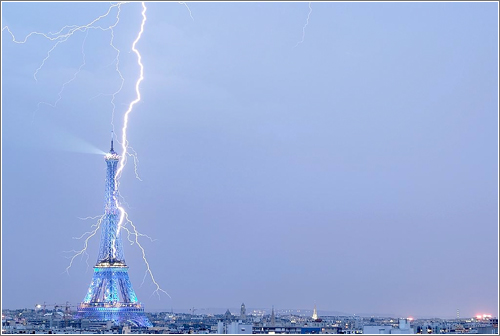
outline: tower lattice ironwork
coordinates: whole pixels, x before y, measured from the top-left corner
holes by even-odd
[[[105,155],[107,167],[105,187],[105,202],[104,213],[101,224],[101,236],[99,254],[94,270],[93,278],[83,302],[78,307],[76,317],[94,320],[111,320],[118,324],[129,323],[143,327],[153,326],[145,315],[143,306],[138,300],[129,278],[128,267],[125,262],[122,242],[119,225],[120,213],[118,207],[116,175],[118,162],[120,157],[113,149],[113,139],[110,152]]]

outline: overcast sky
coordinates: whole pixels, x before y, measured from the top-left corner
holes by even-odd
[[[153,242],[142,239],[155,279],[171,296],[155,297],[150,277],[141,285],[146,268],[138,248],[125,242],[125,255],[134,289],[147,310],[221,307],[238,307],[313,308],[356,314],[368,313],[449,317],[487,313],[498,316],[498,3],[313,3],[307,27],[308,3],[297,3],[189,3],[193,19],[184,5],[177,3],[148,3],[144,34],[137,46],[144,62],[144,80],[140,87],[142,98],[130,115],[129,142],[138,154],[138,181],[130,159],[119,183],[126,210],[140,231],[157,239]],[[81,250],[84,241],[72,239],[88,231],[94,221],[78,219],[103,213],[105,165],[102,154],[109,149],[112,107],[110,95],[120,87],[109,31],[93,30],[77,33],[53,50],[34,80],[34,74],[54,43],[35,35],[24,44],[15,44],[7,31],[2,31],[2,308],[32,307],[37,303],[81,303],[91,281],[99,243],[98,235],[89,242],[89,269],[84,259],[76,259],[67,276],[69,250]],[[66,25],[84,25],[108,11],[109,3],[2,3],[2,27],[8,26],[20,41],[31,31],[55,32]],[[141,23],[141,3],[122,5],[120,20],[114,31],[124,82],[123,90],[116,96],[115,127],[120,137],[126,105],[135,98],[134,85],[140,70],[131,47]],[[110,26],[116,16],[116,8],[100,24]],[[53,106],[64,83],[76,76],[75,80],[65,86],[58,104]]]

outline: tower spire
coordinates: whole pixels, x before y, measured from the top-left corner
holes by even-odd
[[[315,303],[312,317],[313,320],[317,320],[318,318],[316,305]]]
[[[111,131],[111,148],[110,152],[112,153],[114,152],[113,145],[113,139],[114,133],[115,132]]]

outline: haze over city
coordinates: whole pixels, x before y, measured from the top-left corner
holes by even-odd
[[[148,311],[238,308],[243,301],[248,308],[311,309],[316,304],[319,311],[421,317],[446,317],[488,314],[498,317],[498,4],[494,2],[409,3],[349,2],[242,3],[148,3],[143,35],[137,45],[145,70],[140,87],[141,99],[131,112],[127,138],[137,155],[137,179],[133,159],[129,158],[118,186],[128,215],[140,231],[155,239],[140,238],[155,279],[168,294],[156,296],[139,247],[124,240],[124,253],[136,294]],[[34,35],[24,43],[14,43],[6,29],[2,33],[2,308],[31,308],[41,302],[81,302],[90,285],[99,247],[99,233],[89,241],[88,257],[76,258],[66,274],[72,251],[82,249],[84,241],[77,239],[96,221],[79,219],[103,214],[106,165],[102,156],[109,151],[112,114],[111,95],[121,86],[109,32],[95,29],[77,33],[57,48],[36,72],[54,43]],[[105,13],[110,3],[2,2],[2,23],[20,40],[31,32],[55,32],[67,25],[82,25]],[[120,140],[124,112],[134,96],[139,67],[131,47],[141,22],[141,3],[133,2],[122,5],[120,21],[114,31],[114,43],[120,50],[120,65],[125,84],[115,99],[114,128]],[[116,15],[102,21],[109,26]]]

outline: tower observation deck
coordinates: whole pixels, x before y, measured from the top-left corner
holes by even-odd
[[[101,224],[101,237],[98,258],[94,270],[93,278],[83,302],[79,304],[76,317],[92,320],[113,320],[116,324],[129,323],[142,327],[148,327],[152,325],[144,313],[144,307],[138,300],[129,278],[128,267],[125,262],[119,222],[121,213],[118,207],[116,175],[118,163],[120,156],[113,150],[113,140],[111,140],[111,150],[104,156],[107,167],[105,185],[105,200],[104,213]]]

